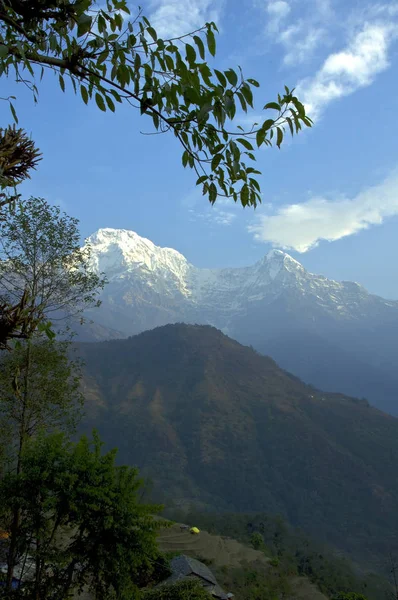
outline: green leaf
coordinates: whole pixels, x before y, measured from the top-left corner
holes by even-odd
[[[277,130],[277,140],[276,145],[277,145],[279,149],[281,145],[283,140],[283,132],[282,128],[278,127]]]
[[[253,108],[253,95],[251,89],[245,84],[241,87],[241,91],[248,105]]]
[[[224,89],[227,85],[227,80],[223,73],[216,69],[214,69],[214,72],[219,82]]]
[[[97,92],[95,96],[96,103],[99,109],[104,112],[106,111],[106,108],[104,100],[102,96]]]
[[[200,109],[197,114],[197,120],[199,124],[202,120],[207,120],[209,113],[212,109],[212,104],[210,103],[205,103]]]
[[[247,150],[252,150],[254,149],[252,145],[247,139],[243,138],[237,138],[237,140],[236,141],[243,145]]]
[[[81,96],[83,100],[83,102],[87,105],[89,97],[87,89],[85,86],[81,85],[80,88]]]
[[[251,78],[249,79],[247,79],[248,84],[249,83],[254,87],[259,88],[260,86],[260,85],[258,81]]]
[[[258,147],[260,147],[263,143],[265,139],[266,135],[266,131],[264,129],[260,129],[257,131],[256,138],[256,142]]]
[[[0,44],[0,59],[3,58],[5,58],[8,54],[8,50],[7,46],[2,44],[1,46]]]
[[[274,125],[275,121],[272,119],[267,119],[262,125],[262,130],[263,128],[266,132],[268,130]]]
[[[257,180],[253,178],[249,178],[249,181],[252,187],[257,188],[255,189],[259,192],[261,192],[261,189],[259,184]]]
[[[274,102],[270,102],[264,106],[264,109],[274,109],[280,111],[281,109],[280,105],[278,103]]]
[[[213,204],[215,203],[217,196],[217,189],[215,184],[213,183],[211,183],[209,187],[209,201]]]
[[[122,103],[122,100],[119,94],[116,90],[112,89],[111,88],[110,92],[113,96],[117,102]]]
[[[249,188],[247,184],[244,184],[241,189],[240,192],[240,200],[243,207],[247,206],[249,202]]]
[[[65,84],[63,76],[60,73],[59,78],[59,83],[62,91],[65,92]]]
[[[242,93],[240,92],[237,93],[243,112],[244,111],[246,114],[247,110],[247,105],[244,97]]]
[[[196,53],[194,49],[191,45],[187,44],[185,45],[186,55],[187,59],[190,64],[194,64],[196,61]]]
[[[135,52],[134,63],[134,68],[136,72],[138,72],[141,66],[141,58],[138,52],[136,54]]]
[[[108,50],[104,50],[99,56],[97,60],[97,66],[101,65],[107,59],[109,55],[109,51]]]
[[[207,44],[210,54],[214,57],[216,53],[216,42],[214,34],[212,30],[208,29],[206,36],[207,40]]]
[[[81,37],[89,32],[91,28],[92,21],[92,17],[89,15],[85,13],[84,13],[78,18],[78,22],[77,37]]]
[[[232,86],[236,86],[238,82],[238,77],[236,73],[233,69],[228,69],[230,70],[225,71],[225,75],[228,81]]]
[[[148,28],[147,26],[147,31],[152,38],[156,43],[157,40],[157,34],[154,28],[150,26]]]
[[[109,109],[113,112],[115,112],[115,106],[112,100],[109,96],[105,96],[105,99]]]
[[[193,36],[193,39],[198,48],[201,59],[204,60],[205,58],[205,48],[202,39],[198,36],[194,35],[196,36]]]
[[[196,185],[199,185],[205,182],[206,180],[207,182],[208,176],[206,175],[202,175],[204,176],[199,177],[196,182]]]
[[[14,107],[12,103],[11,102],[9,103],[11,112],[13,117],[16,124],[18,124],[18,118]]]
[[[211,170],[214,171],[216,170],[220,163],[223,158],[223,155],[221,154],[216,154],[213,158],[211,164]]]
[[[292,120],[290,117],[286,117],[286,123],[287,121],[292,137],[294,134],[294,130]]]

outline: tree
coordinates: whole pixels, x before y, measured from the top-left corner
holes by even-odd
[[[40,429],[52,430],[61,428],[72,431],[80,415],[83,398],[79,388],[79,364],[68,359],[68,342],[51,341],[46,338],[33,340],[29,339],[18,344],[12,353],[4,353],[0,362],[0,412],[1,440],[4,451],[3,462],[6,458],[10,468],[20,475],[23,469],[22,458],[25,446],[29,439],[36,435]],[[7,587],[12,584],[14,568],[17,560],[18,544],[17,532],[20,526],[22,515],[21,505],[17,497],[13,506],[13,519],[10,526],[11,536],[7,562],[8,562]]]
[[[90,247],[80,248],[80,237],[77,225],[79,221],[61,213],[60,209],[49,205],[43,198],[31,198],[23,204],[18,198],[14,210],[4,214],[0,224],[0,349],[10,349],[10,339],[26,339],[31,337],[34,332],[46,332],[48,336],[53,337],[47,320],[51,317],[61,323],[65,317],[72,318],[80,314],[84,309],[98,304],[96,297],[106,281],[92,272],[90,268]]]
[[[42,156],[33,142],[22,129],[16,129],[15,125],[4,129],[0,127],[0,209],[16,201],[20,196],[16,194],[16,186],[25,180],[30,178],[30,170],[35,169]],[[15,193],[11,195],[7,192],[7,188],[12,188]]]
[[[15,125],[0,130],[0,211],[6,207],[10,207],[21,197],[16,191],[16,186],[30,177],[29,171],[35,168],[41,157],[40,152],[22,129],[16,130]],[[7,340],[23,335],[29,324],[31,315],[27,306],[28,298],[25,292],[13,305],[8,302],[0,302],[0,349],[7,348]]]
[[[44,428],[48,431],[61,429],[72,433],[80,417],[83,398],[80,388],[80,364],[68,357],[68,343],[42,338],[32,342],[23,342],[10,353],[4,353],[0,360],[0,427],[5,430],[8,438],[8,444],[4,444],[4,437],[1,435],[2,447],[7,447],[9,457],[19,473],[21,456],[25,442]],[[30,358],[28,363],[27,356],[29,350]]]
[[[165,565],[157,547],[157,531],[161,524],[151,516],[161,507],[140,504],[137,498],[140,485],[137,469],[115,466],[116,451],[101,454],[101,443],[95,432],[91,441],[83,436],[77,444],[69,443],[63,435],[59,434],[41,435],[27,444],[22,457],[23,467],[20,474],[8,473],[0,483],[1,506],[3,526],[7,527],[7,518],[11,520],[14,503],[17,499],[22,508],[22,517],[17,533],[18,562],[21,570],[20,579],[23,583],[24,597],[33,600],[65,600],[74,589],[85,588],[92,592],[97,600],[134,598],[139,586],[158,579],[156,564]]]
[[[78,220],[68,216],[57,207],[51,206],[42,198],[31,198],[24,203],[18,202],[15,209],[5,214],[0,225],[0,301],[11,303],[16,301],[26,294],[30,315],[30,322],[25,333],[25,337],[31,337],[36,330],[38,324],[50,319],[63,322],[65,317],[76,318],[85,309],[99,304],[97,296],[106,282],[92,271],[90,263],[90,245],[80,248],[80,236],[78,228]]]
[[[128,103],[150,118],[156,133],[173,133],[183,148],[182,163],[197,172],[197,185],[202,185],[203,192],[213,204],[219,195],[230,197],[244,206],[261,202],[260,186],[255,176],[261,174],[245,161],[255,161],[254,148],[272,144],[273,138],[279,148],[283,140],[284,130],[287,126],[292,135],[312,123],[293,91],[286,87],[276,101],[265,104],[264,109],[272,111],[272,117],[267,114],[265,120],[249,129],[238,126],[230,128],[227,124],[233,121],[238,108],[245,113],[254,106],[253,89],[260,87],[256,80],[244,77],[241,69],[221,71],[209,66],[206,58],[215,56],[217,26],[209,22],[202,28],[181,37],[167,40],[161,39],[146,17],[139,13],[131,20],[127,0],[107,0],[106,8],[99,8],[93,0],[53,0],[45,3],[40,0],[9,0],[0,7],[0,75],[9,76],[14,72],[18,81],[22,81],[31,88],[35,102],[38,96],[37,77],[49,69],[58,74],[60,88],[65,91],[67,76],[75,92],[79,92],[84,103],[94,100],[101,111],[115,111],[117,104]],[[12,97],[8,97],[11,110],[17,120]]]
[[[255,532],[251,534],[250,540],[251,544],[255,550],[260,550],[264,549],[264,540],[262,535],[258,532]]]
[[[142,600],[210,600],[213,598],[200,584],[200,583],[194,580],[184,580],[172,585],[164,585],[152,590],[145,592],[142,597]]]
[[[21,459],[25,442],[42,426],[51,428],[65,421],[69,410],[79,404],[78,378],[72,372],[78,363],[71,363],[66,355],[67,345],[60,343],[50,343],[43,336],[43,329],[51,340],[54,336],[49,318],[58,319],[58,323],[63,323],[65,318],[76,318],[84,309],[97,304],[96,296],[105,282],[90,270],[90,248],[80,249],[77,221],[60,212],[59,208],[50,206],[42,198],[32,198],[23,204],[18,201],[14,210],[7,213],[0,225],[0,302],[11,304],[22,296],[26,298],[28,315],[19,336],[27,339],[14,348],[13,356],[2,356],[2,364],[0,413],[15,429],[17,476],[21,471]],[[17,501],[14,507],[11,542],[8,557],[8,573],[7,586],[11,585],[16,550],[16,533],[22,514]]]

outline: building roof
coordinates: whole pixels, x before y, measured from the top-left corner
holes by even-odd
[[[171,563],[171,567],[173,575],[186,576],[193,574],[198,576],[211,584],[216,585],[217,581],[215,577],[208,567],[203,563],[195,559],[185,555],[181,555],[172,559]]]
[[[170,564],[172,571],[172,575],[162,584],[173,584],[186,578],[194,576],[200,579],[204,587],[215,597],[221,600],[228,600],[228,596],[218,584],[214,575],[206,565],[198,560],[185,555],[181,555],[172,559]]]

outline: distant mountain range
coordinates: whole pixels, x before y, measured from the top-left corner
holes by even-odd
[[[85,362],[84,389],[86,414],[83,429],[97,428],[108,447],[118,447],[120,462],[139,466],[143,474],[153,479],[157,496],[166,500],[168,507],[237,512],[280,514],[315,537],[351,553],[353,557],[371,564],[375,556],[380,566],[390,550],[398,549],[398,476],[398,419],[369,406],[367,402],[342,395],[320,392],[279,368],[274,361],[227,337],[213,327],[180,324],[164,326],[127,339],[89,344],[78,344],[78,349]]]
[[[235,339],[271,356],[283,367],[307,381],[321,388],[366,398],[375,405],[394,414],[398,414],[398,302],[388,301],[369,293],[357,283],[333,281],[306,271],[301,264],[282,251],[273,250],[252,267],[221,269],[198,269],[176,250],[158,247],[130,230],[101,229],[87,239],[92,248],[92,265],[95,270],[105,272],[109,282],[102,295],[102,306],[88,315],[96,322],[90,327],[80,331],[80,339],[90,341],[125,337],[162,325],[179,322],[213,325]]]

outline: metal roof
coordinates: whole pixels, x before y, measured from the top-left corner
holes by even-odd
[[[187,577],[195,576],[201,579],[204,586],[212,595],[221,600],[228,600],[228,597],[226,593],[218,584],[214,575],[206,565],[198,560],[185,555],[180,555],[172,559],[170,564],[172,571],[172,575],[163,583],[168,584],[175,583]]]

